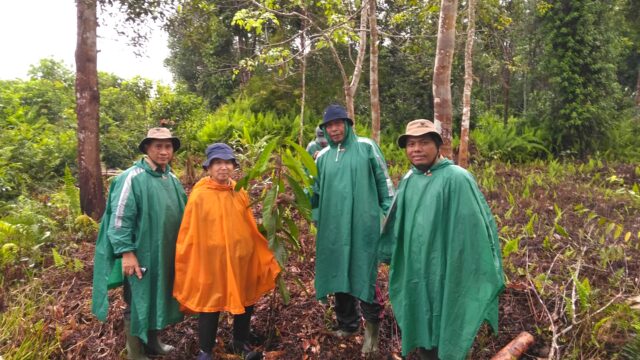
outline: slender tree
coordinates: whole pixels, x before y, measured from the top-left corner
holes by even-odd
[[[636,88],[636,97],[635,99],[636,105],[640,110],[640,70],[639,68],[638,73]]]
[[[362,70],[362,65],[364,61],[364,57],[366,52],[368,16],[368,2],[363,2],[362,4],[360,21],[358,53],[357,54],[354,70],[351,80],[345,87],[345,100],[347,112],[351,119],[355,122],[355,113],[354,100]]]
[[[464,80],[463,103],[460,142],[458,157],[458,164],[461,166],[466,168],[468,165],[468,151],[469,133],[471,106],[471,93],[473,82],[473,48],[475,32],[475,0],[468,0],[468,11],[467,34],[465,49],[465,73]]]
[[[302,19],[301,24],[300,40],[301,54],[301,94],[300,117],[299,145],[303,147],[304,137],[304,114],[305,110],[306,90],[306,70],[307,66],[306,35],[307,22],[306,19]]]
[[[321,3],[322,9],[326,19],[319,20],[310,15],[312,11],[299,11],[300,2],[284,2],[280,4],[271,3],[267,4],[253,0],[249,1],[259,10],[254,12],[244,8],[235,14],[233,23],[242,27],[248,31],[254,30],[264,34],[268,32],[264,29],[265,23],[262,19],[271,15],[283,18],[293,18],[307,21],[309,48],[313,47],[313,42],[322,44],[318,48],[328,48],[338,68],[342,82],[346,108],[349,116],[355,121],[354,99],[362,72],[362,68],[366,52],[368,24],[368,1],[362,2],[360,9],[360,24],[358,28],[349,24],[357,17],[355,14],[348,16],[338,13],[334,7],[334,3]],[[355,47],[357,52],[352,74],[349,78],[344,62],[341,58],[337,48],[337,44],[346,43],[351,47],[350,36],[344,35],[357,33],[358,42]],[[283,53],[282,48],[287,46],[292,48],[294,41],[279,41],[271,44],[267,38],[261,49],[263,54],[271,52],[276,53]],[[288,58],[284,58],[279,62],[268,65],[279,65],[303,54],[298,53]],[[350,6],[355,6],[355,3],[345,2],[341,4],[347,6],[339,9],[350,11]]]
[[[369,16],[370,38],[370,95],[371,105],[372,127],[372,137],[378,144],[380,141],[380,105],[378,79],[378,42],[377,19],[377,7],[376,0],[369,0]]]
[[[76,109],[77,117],[78,161],[81,210],[96,220],[100,219],[104,211],[104,193],[101,176],[99,137],[99,98],[97,68],[97,47],[96,43],[97,21],[97,5],[96,0],[77,0],[77,43],[75,55],[76,67]]]
[[[441,123],[441,134],[444,141],[440,152],[445,156],[451,158],[452,154],[451,144],[452,138],[452,110],[451,87],[451,70],[455,44],[455,29],[457,10],[457,0],[442,0],[441,4],[438,33],[434,71],[433,84],[434,108],[434,120]]]

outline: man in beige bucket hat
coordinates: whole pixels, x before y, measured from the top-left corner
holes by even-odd
[[[498,297],[504,287],[501,254],[496,225],[490,210],[472,175],[467,171],[440,155],[442,139],[436,126],[430,120],[418,119],[409,123],[404,134],[398,138],[398,145],[405,150],[412,167],[401,181],[391,210],[384,227],[381,242],[380,260],[390,264],[389,281],[389,295],[395,316],[401,330],[403,356],[416,349],[420,359],[465,359],[482,322],[487,321],[497,332],[498,310]]]
[[[177,236],[186,202],[186,194],[180,182],[172,172],[169,164],[181,142],[166,128],[151,128],[138,147],[145,156],[113,180],[110,187],[106,210],[101,222],[94,260],[93,296],[92,311],[101,321],[106,321],[108,305],[107,289],[122,285],[127,306],[124,313],[127,359],[147,360],[147,355],[165,355],[174,348],[160,341],[158,332],[167,326],[181,321],[183,317],[179,309],[179,305],[172,295],[174,276],[174,262]]]

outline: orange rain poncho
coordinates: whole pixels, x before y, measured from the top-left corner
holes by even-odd
[[[263,295],[275,287],[275,279],[281,270],[268,246],[266,239],[259,232],[249,205],[249,199],[245,190],[234,191],[235,182],[228,185],[221,185],[208,177],[202,179],[195,185],[187,203],[176,246],[175,277],[173,294],[184,309],[190,312],[212,312],[227,311],[233,314],[243,314],[246,306],[253,305]]]

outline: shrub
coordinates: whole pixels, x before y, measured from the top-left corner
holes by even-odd
[[[517,118],[510,118],[506,126],[498,116],[492,113],[485,113],[478,117],[477,127],[471,131],[470,138],[476,146],[482,158],[512,162],[524,162],[532,160],[539,157],[546,157],[549,153],[542,140],[538,131],[522,124]]]

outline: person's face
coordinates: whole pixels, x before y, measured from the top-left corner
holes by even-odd
[[[211,178],[218,183],[224,185],[228,184],[232,174],[234,167],[234,162],[231,160],[216,159],[212,160],[207,170],[208,173]]]
[[[173,145],[171,139],[152,139],[147,146],[146,151],[147,156],[157,165],[164,169],[168,163],[172,160],[173,154]]]
[[[407,138],[405,151],[410,162],[416,167],[425,166],[431,166],[435,161],[438,154],[438,150],[437,145],[433,138],[427,134],[420,136],[410,136]]]
[[[331,140],[335,143],[340,143],[344,140],[345,132],[345,121],[341,119],[337,119],[329,122],[325,125],[325,129]]]

